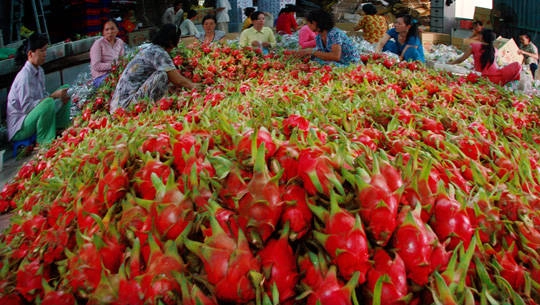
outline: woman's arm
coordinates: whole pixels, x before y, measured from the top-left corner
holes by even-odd
[[[377,53],[381,52],[384,46],[389,40],[391,38],[389,34],[388,36],[388,33],[385,33],[383,37],[381,38],[377,44],[376,49],[375,47],[375,52]]]
[[[462,56],[452,61],[448,62],[448,64],[458,64],[462,62],[468,58],[472,53],[472,49],[470,46],[462,55]]]
[[[192,82],[188,79],[183,76],[175,69],[174,69],[167,72],[168,80],[176,86],[179,87],[184,87],[190,89],[199,89],[201,84],[197,84]]]
[[[532,53],[524,51],[520,49],[516,52],[518,52],[518,54],[525,55],[533,58],[537,60],[539,60],[539,55],[535,53]]]
[[[357,24],[354,28],[354,32],[355,31],[363,30],[365,21],[365,19],[366,18],[362,17],[361,18]]]
[[[312,53],[311,54],[312,56],[320,59],[326,61],[339,61],[341,58],[342,49],[340,44],[333,44],[330,52],[321,51],[314,49],[312,49]]]
[[[406,53],[406,52],[409,48],[418,49],[418,48],[421,44],[421,39],[418,37],[413,37],[408,40],[406,45],[404,47],[400,55],[400,59],[403,59]]]
[[[60,99],[64,104],[70,100],[70,98],[68,94],[67,93],[67,88],[62,88],[64,89],[59,89],[54,92],[51,95],[50,93],[50,97],[57,99]]]

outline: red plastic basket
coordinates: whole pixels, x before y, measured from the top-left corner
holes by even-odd
[[[460,20],[460,28],[469,30],[473,28],[473,21],[471,20]]]

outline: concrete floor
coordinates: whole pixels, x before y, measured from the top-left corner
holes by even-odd
[[[4,152],[4,160],[2,168],[0,171],[0,190],[3,189],[4,185],[10,181],[18,172],[21,166],[31,159],[33,155],[25,156],[27,157],[13,158],[11,155],[11,150],[9,150]],[[12,214],[8,213],[6,214],[0,214],[0,232],[4,231],[9,225],[9,219]]]

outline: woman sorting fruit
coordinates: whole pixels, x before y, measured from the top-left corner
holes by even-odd
[[[376,6],[370,3],[362,4],[362,8],[364,15],[357,24],[354,29],[356,31],[363,30],[363,38],[370,43],[377,43],[384,35],[388,29],[388,25],[386,20],[384,16],[377,15],[377,10]]]
[[[94,42],[90,50],[90,67],[93,80],[93,85],[98,88],[110,72],[114,61],[116,61],[119,57],[124,55],[125,44],[121,39],[117,37],[119,30],[114,20],[110,19],[103,24],[102,33],[103,36]]]
[[[401,15],[397,17],[393,28],[387,31],[385,35],[380,39],[374,52],[388,51],[398,55],[401,60],[410,61],[416,61],[425,62],[424,52],[418,29],[418,22],[409,15]]]
[[[276,40],[272,29],[268,27],[264,26],[265,22],[265,14],[260,11],[255,11],[251,16],[252,26],[241,32],[239,40],[239,46],[242,47],[250,46],[254,48],[259,49],[265,54],[269,52],[270,48],[274,47],[276,44]]]
[[[202,43],[208,43],[217,42],[223,39],[226,34],[225,32],[220,30],[216,30],[217,22],[217,18],[213,15],[205,15],[202,20],[202,26],[204,31],[197,34],[194,36]]]
[[[47,144],[53,141],[56,136],[57,129],[62,129],[70,126],[70,98],[67,92],[67,86],[62,87],[49,95],[46,91],[44,70],[41,66],[45,63],[48,43],[47,37],[41,34],[35,33],[29,37],[17,51],[16,62],[24,65],[15,77],[7,97],[7,120],[8,138],[12,141],[20,141],[36,135],[37,144]]]
[[[462,56],[448,63],[451,64],[458,64],[462,62],[472,54],[474,62],[474,69],[482,74],[482,76],[487,78],[495,84],[503,85],[511,81],[518,80],[520,79],[521,66],[519,62],[514,62],[501,68],[497,65],[496,61],[497,51],[493,44],[496,38],[496,34],[490,29],[484,29],[482,32],[482,42],[471,43],[470,48],[468,48]]]
[[[317,34],[316,39],[316,44],[315,48],[309,48],[297,50],[296,54],[300,56],[310,56],[315,60],[322,64],[333,64],[346,66],[352,63],[360,62],[360,58],[358,50],[353,41],[341,30],[335,27],[335,22],[331,14],[322,10],[316,10],[308,13],[305,19],[309,28]]]
[[[166,24],[159,30],[153,38],[151,43],[143,47],[127,65],[119,80],[111,101],[110,112],[113,113],[119,108],[126,108],[132,104],[136,103],[142,99],[147,98],[154,101],[158,100],[167,93],[169,82],[178,87],[184,87],[190,89],[195,89],[201,86],[192,82],[180,74],[176,68],[169,53],[177,46],[180,36],[180,32],[174,24]]]

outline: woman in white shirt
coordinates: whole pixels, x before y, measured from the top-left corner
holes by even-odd
[[[9,92],[7,102],[7,125],[9,141],[20,141],[35,136],[38,144],[42,145],[52,142],[56,136],[57,129],[67,128],[70,124],[70,100],[66,85],[50,94],[46,92],[44,71],[41,66],[45,62],[48,43],[47,37],[41,34],[34,33],[27,39],[19,49],[15,60],[25,64],[16,76]]]

